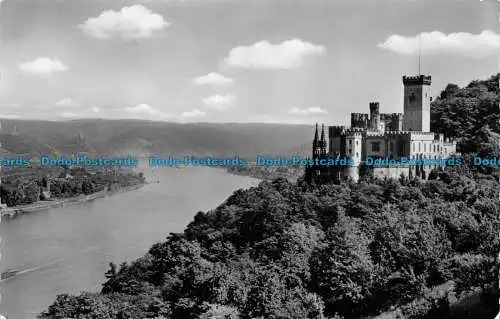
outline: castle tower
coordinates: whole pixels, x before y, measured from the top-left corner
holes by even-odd
[[[380,114],[379,103],[377,102],[371,102],[370,105],[370,129],[373,130],[379,130],[380,128]]]
[[[359,167],[361,163],[362,153],[362,145],[363,141],[362,136],[362,130],[356,128],[346,131],[346,141],[345,146],[346,150],[345,152],[346,156],[352,160],[352,165],[345,167],[346,171],[346,176],[351,178],[355,181],[359,181]]]
[[[425,132],[430,132],[430,109],[431,95],[430,90],[431,80],[431,76],[420,75],[418,76],[403,76],[404,92],[404,116],[403,129],[407,130]]]

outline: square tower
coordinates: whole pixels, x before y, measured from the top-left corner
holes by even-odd
[[[431,80],[431,76],[420,75],[418,76],[403,76],[404,92],[404,111],[403,130],[407,130],[425,132],[430,132],[430,109],[431,95],[430,90]]]

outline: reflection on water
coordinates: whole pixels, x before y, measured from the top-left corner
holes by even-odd
[[[238,188],[255,186],[259,181],[246,177],[230,175],[221,169],[202,168],[164,169],[155,168],[153,173],[149,168],[143,168],[147,179],[156,179],[161,183],[151,183],[138,190],[114,195],[78,206],[60,208],[24,215],[0,225],[2,257],[0,264],[0,272],[15,270],[14,276],[0,281],[0,291],[2,295],[1,312],[11,319],[33,318],[53,301],[58,293],[78,293],[83,290],[97,291],[104,280],[104,274],[110,261],[118,263],[135,259],[143,255],[152,244],[165,238],[169,232],[181,232],[198,211],[214,208]]]

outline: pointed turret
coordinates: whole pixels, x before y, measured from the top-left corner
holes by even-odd
[[[322,156],[326,156],[326,149],[327,145],[325,137],[325,133],[324,124],[322,124],[321,138],[320,143],[320,155]]]
[[[316,158],[318,155],[319,140],[318,139],[318,124],[316,123],[314,139],[313,140],[313,145],[312,150],[313,158]]]

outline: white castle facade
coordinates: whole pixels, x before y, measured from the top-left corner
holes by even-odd
[[[350,159],[351,165],[340,167],[331,167],[312,166],[307,169],[306,177],[310,179],[328,179],[339,180],[347,177],[357,181],[362,174],[369,174],[379,177],[393,177],[397,178],[401,176],[426,178],[431,170],[443,166],[443,161],[456,154],[456,141],[445,138],[443,134],[436,134],[430,131],[430,106],[432,99],[430,92],[431,76],[420,75],[416,76],[403,76],[404,92],[404,113],[396,113],[388,114],[380,113],[379,102],[370,102],[370,113],[351,113],[351,127],[339,126],[332,126],[328,128],[328,144],[326,141],[324,127],[318,140],[317,127],[313,143],[313,158],[335,158],[344,157]],[[390,159],[393,164],[367,165],[367,158],[385,160]],[[412,163],[426,163],[424,164],[410,164]]]

